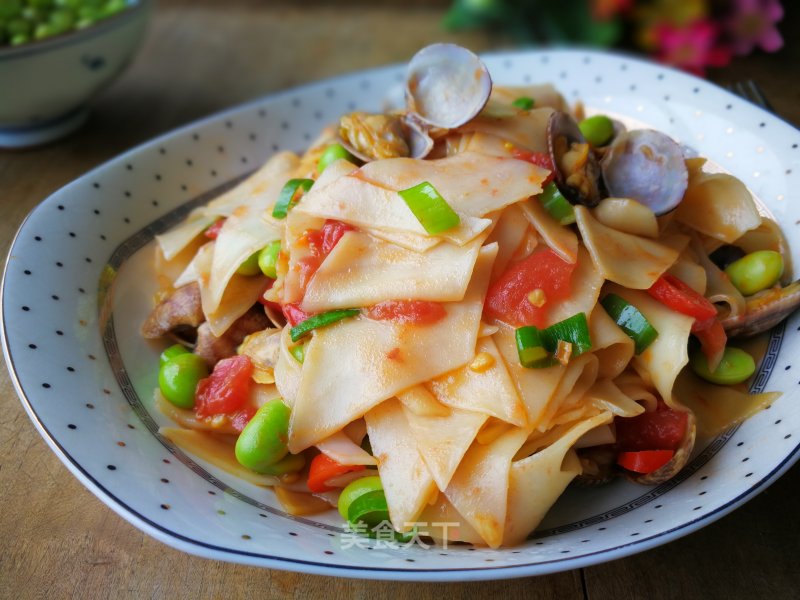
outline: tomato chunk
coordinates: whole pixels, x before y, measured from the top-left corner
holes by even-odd
[[[617,464],[630,471],[645,474],[652,473],[666,464],[672,459],[675,453],[673,450],[644,450],[646,451],[628,452],[621,452],[617,458]]]
[[[636,417],[615,419],[618,447],[623,451],[662,450],[677,450],[680,446],[686,432],[688,419],[687,413],[674,410],[661,403],[656,411],[644,413]]]
[[[377,320],[387,320],[402,323],[410,323],[418,325],[428,325],[437,322],[446,316],[446,312],[441,303],[429,301],[413,300],[388,300],[375,305],[368,309],[367,314],[370,318]]]
[[[213,240],[217,239],[220,231],[226,220],[225,218],[219,218],[210,226],[204,231],[204,235],[208,238]]]
[[[246,407],[237,411],[230,416],[231,425],[239,434],[256,413],[256,409],[252,407]]]
[[[485,304],[485,312],[490,316],[515,326],[534,325],[538,327],[545,327],[550,306],[568,297],[571,290],[571,277],[576,265],[565,261],[549,248],[543,248],[537,250],[526,258],[510,265],[506,270],[489,288]],[[536,290],[541,290],[539,297],[543,299],[541,306],[536,306],[529,298],[530,294]]]
[[[320,230],[311,230],[306,232],[306,237],[309,243],[312,254],[323,258],[327,256],[333,249],[346,232],[356,230],[353,226],[337,220],[327,219]]]
[[[343,465],[324,454],[318,454],[311,462],[309,469],[307,484],[310,491],[315,493],[319,493],[332,490],[333,488],[326,485],[326,482],[334,477],[350,472],[364,470],[364,465]]]
[[[289,325],[293,327],[299,323],[308,319],[311,315],[300,308],[299,304],[289,303],[291,304],[283,304],[282,309],[283,313],[286,318]]]
[[[723,355],[727,341],[727,335],[721,322],[715,317],[705,321],[695,321],[692,327],[692,332],[701,343],[701,349],[709,365],[717,365]]]
[[[650,295],[672,310],[693,317],[699,321],[705,321],[717,315],[716,309],[712,303],[681,280],[671,274],[664,274],[647,290]]]
[[[249,358],[245,356],[234,356],[217,362],[210,376],[201,380],[196,387],[195,411],[199,418],[222,414],[229,414],[239,410],[249,397],[253,367]]]
[[[543,182],[542,185],[543,186],[552,181],[554,168],[550,155],[546,152],[540,152],[524,150],[519,148],[514,148],[511,153],[513,158],[531,163],[540,167],[547,169],[551,172]]]

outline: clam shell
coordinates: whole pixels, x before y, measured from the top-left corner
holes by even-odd
[[[634,130],[617,136],[602,159],[601,165],[603,178],[606,188],[611,196],[631,198],[649,207],[658,216],[674,210],[682,199],[688,184],[688,173],[681,148],[674,140],[662,133],[652,130]]]
[[[634,482],[645,485],[655,485],[663,483],[675,476],[678,472],[682,470],[689,460],[694,447],[696,436],[696,419],[693,413],[687,409],[688,415],[687,430],[681,445],[676,451],[672,459],[666,464],[660,468],[648,474],[638,475],[629,475],[629,478]]]
[[[560,192],[570,201],[574,204],[582,204],[589,207],[595,207],[603,198],[603,192],[601,188],[601,173],[599,164],[595,155],[579,128],[577,122],[567,113],[556,111],[551,114],[547,128],[548,149],[554,168],[555,182]],[[583,170],[585,177],[581,180],[584,185],[578,186],[569,180],[570,174],[564,172],[562,158],[573,143],[587,144],[588,152]]]
[[[729,337],[750,337],[771,329],[800,307],[800,281],[796,281],[785,287],[775,287],[746,298],[744,313],[735,317],[723,317],[721,322]]]
[[[450,129],[464,124],[478,114],[487,102],[491,93],[492,84],[488,69],[475,54],[463,47],[453,44],[440,43],[427,46],[415,54],[408,66],[406,82],[406,99],[408,111],[415,114],[422,122],[432,126]]]

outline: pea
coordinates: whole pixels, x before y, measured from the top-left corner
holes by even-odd
[[[289,349],[292,355],[301,365],[304,361],[305,352],[306,348],[305,344],[300,344],[293,346]]]
[[[235,454],[238,462],[247,468],[260,473],[268,473],[269,469],[284,458],[288,452],[287,444],[290,409],[281,399],[277,398],[266,403],[259,409],[238,437],[235,447]]]
[[[751,253],[732,263],[726,267],[725,272],[729,277],[734,286],[745,296],[749,296],[773,286],[780,278],[783,273],[784,267],[783,259],[780,253],[770,250],[762,250]]]
[[[72,12],[66,9],[62,10],[55,10],[49,14],[48,21],[51,26],[60,33],[66,32],[73,28],[75,23],[75,19]]]
[[[256,252],[246,259],[239,267],[236,272],[241,275],[248,276],[253,276],[262,272],[259,266],[259,252]]]
[[[173,358],[181,354],[189,353],[189,350],[181,344],[176,344],[166,349],[161,353],[159,361],[160,361],[160,366],[163,366],[167,362]]]
[[[208,375],[208,368],[205,362],[201,357],[191,353],[183,353],[169,359],[159,370],[159,385],[161,392],[168,401],[181,408],[188,409],[193,408],[195,400],[195,392],[198,382]]]
[[[274,241],[263,249],[258,254],[258,266],[263,274],[272,279],[277,279],[277,274],[276,269],[278,257],[281,247],[280,241]]]
[[[339,497],[338,504],[338,509],[343,518],[348,519],[348,511],[350,506],[355,499],[369,492],[384,490],[379,476],[367,476],[350,482],[342,491]]]
[[[306,460],[304,454],[287,454],[284,458],[271,465],[264,467],[259,473],[267,475],[279,476],[299,471],[305,466]]]
[[[328,146],[323,152],[318,162],[317,167],[318,173],[322,173],[331,163],[339,159],[345,159],[351,162],[355,162],[356,160],[354,156],[340,144],[336,143]]]
[[[592,146],[599,147],[606,145],[614,136],[614,129],[612,121],[607,116],[601,115],[596,115],[582,120],[579,124],[579,129],[586,139]]]
[[[10,45],[15,46],[21,45],[29,42],[31,37],[27,34],[16,34],[10,36],[9,41]]]
[[[39,40],[46,39],[47,37],[51,37],[58,34],[59,31],[49,24],[45,23],[41,23],[36,26],[34,33],[34,39]]]
[[[702,352],[696,351],[691,358],[691,366],[695,373],[704,379],[714,384],[725,385],[737,384],[745,381],[755,372],[755,363],[752,357],[746,352],[740,349],[732,347],[727,347],[724,352],[723,357],[718,366],[712,373],[709,369],[706,357]]]

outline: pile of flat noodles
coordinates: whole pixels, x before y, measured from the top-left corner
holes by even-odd
[[[274,240],[281,240],[289,264],[265,298],[282,303],[298,302],[306,312],[369,306],[394,298],[443,302],[447,317],[429,326],[413,326],[358,316],[312,332],[302,364],[291,355],[288,328],[269,329],[251,336],[239,351],[251,349],[258,373],[255,397],[258,404],[280,395],[291,408],[289,448],[294,454],[314,446],[339,462],[378,468],[395,529],[408,532],[414,522],[459,522],[448,537],[492,547],[522,543],[582,468],[575,448],[613,442],[613,419],[655,410],[659,397],[672,407],[691,406],[700,421],[726,425],[726,407],[747,401],[754,412],[772,396],[748,396],[740,389],[706,384],[684,369],[692,319],[663,306],[644,291],[668,271],[734,314],[744,310],[744,299],[706,256],[717,246],[735,242],[746,250],[778,246],[783,242],[775,224],[762,218],[743,184],[730,175],[703,172],[701,159],[689,160],[690,180],[685,199],[676,211],[658,219],[639,203],[623,202],[611,209],[576,206],[577,227],[559,226],[532,197],[540,193],[549,171],[511,156],[514,148],[546,152],[545,127],[553,108],[565,110],[563,99],[548,85],[513,89],[496,87],[485,112],[439,141],[440,157],[423,159],[391,158],[356,166],[340,159],[316,177],[316,161],[333,136],[327,131],[302,158],[287,152],[277,154],[243,183],[190,215],[182,225],[158,238],[160,274],[174,288],[196,280],[200,287],[203,312],[217,337],[259,300],[266,280],[237,274],[240,263]],[[589,321],[593,349],[568,361],[545,369],[525,369],[519,363],[512,326],[482,319],[487,286],[510,264],[544,245],[574,264],[570,298],[549,309],[548,325],[584,311]],[[460,216],[460,225],[439,235],[428,235],[396,192],[428,180]],[[634,357],[634,345],[597,302],[604,292],[614,292],[639,308],[660,334],[644,353]],[[330,218],[356,226],[341,239],[302,292],[297,264],[309,252],[303,232],[320,228]],[[270,213],[286,181],[298,177],[315,177],[317,182],[282,221]],[[220,438],[191,436],[184,428],[164,430],[179,446],[209,458]],[[254,482],[286,487],[281,480],[251,473],[236,464],[230,445],[222,444],[226,457],[215,462]],[[537,108],[496,118],[491,109],[522,95],[537,98]],[[272,369],[256,356],[264,341],[279,342],[278,358]],[[219,217],[227,218],[215,242],[200,234]],[[493,364],[480,372],[468,367],[479,353],[491,355]],[[361,449],[362,438],[368,434],[373,456]],[[308,491],[302,480],[288,486]]]

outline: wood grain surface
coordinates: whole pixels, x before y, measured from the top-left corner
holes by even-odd
[[[593,600],[628,598],[797,598],[800,590],[800,521],[797,517],[800,470],[797,466],[760,496],[725,518],[679,541],[621,560],[580,570],[535,578],[479,583],[431,584],[375,582],[294,574],[206,560],[175,551],[132,527],[84,489],[51,452],[28,419],[3,368],[0,378],[0,598],[382,598],[403,599],[500,597],[507,598],[589,598]],[[215,111],[276,90],[362,68],[407,60],[417,48],[436,40],[453,40],[478,50],[502,47],[507,41],[480,33],[447,34],[438,27],[445,2],[316,3],[298,9],[291,3],[209,2],[162,2],[157,6],[145,46],[130,69],[93,103],[93,113],[85,128],[70,138],[40,149],[0,153],[0,251],[5,255],[14,233],[26,214],[43,198],[89,169],[142,141]],[[800,82],[797,77],[798,45],[794,43],[775,56],[756,55],[710,75],[720,83],[747,78],[756,79],[782,118],[800,124]],[[783,30],[788,38],[798,38],[797,18]]]

